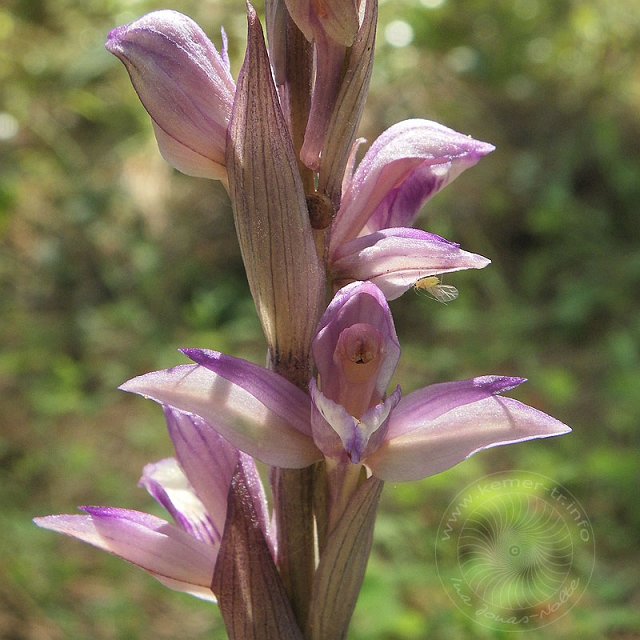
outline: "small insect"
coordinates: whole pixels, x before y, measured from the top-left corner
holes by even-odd
[[[441,284],[440,278],[433,276],[428,276],[417,281],[414,286],[416,292],[425,294],[439,302],[446,304],[456,299],[459,295],[458,291],[454,286]]]

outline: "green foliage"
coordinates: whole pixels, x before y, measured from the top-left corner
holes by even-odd
[[[456,493],[475,478],[504,469],[533,470],[562,484],[578,498],[591,520],[597,543],[597,565],[586,594],[547,634],[565,638],[635,637],[639,632],[636,540],[640,537],[640,511],[636,506],[640,349],[640,245],[638,235],[640,108],[640,7],[603,0],[398,0],[382,3],[375,74],[362,133],[371,140],[395,120],[424,116],[496,144],[497,151],[439,196],[424,212],[423,226],[494,260],[484,272],[455,274],[446,280],[462,291],[459,299],[447,307],[410,293],[392,304],[404,352],[397,379],[407,391],[427,383],[490,373],[526,375],[530,380],[517,397],[572,424],[575,433],[565,438],[492,451],[442,475],[419,483],[387,487],[368,576],[353,626],[352,638],[511,638],[466,618],[449,600],[434,569],[434,548],[439,520]],[[158,409],[114,391],[122,381],[141,372],[180,362],[179,346],[211,347],[262,362],[263,343],[244,279],[226,195],[219,186],[173,173],[159,157],[147,118],[118,62],[102,49],[108,30],[165,4],[144,0],[11,0],[0,8],[0,404],[0,495],[2,514],[0,561],[0,638],[223,638],[220,616],[206,605],[165,590],[145,575],[89,548],[36,529],[29,518],[92,502],[148,509],[151,501],[135,485],[142,465],[171,453]],[[234,69],[240,67],[244,38],[243,4],[226,0],[198,3],[186,0],[173,6],[197,19],[215,40],[223,22],[229,35]],[[405,22],[412,34],[405,46],[393,46],[393,22]]]

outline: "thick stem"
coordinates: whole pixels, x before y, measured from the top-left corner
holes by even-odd
[[[332,460],[326,460],[326,468],[328,499],[328,531],[331,532],[335,527],[343,515],[352,496],[357,490],[364,479],[365,479],[363,466],[347,463],[338,463]]]
[[[301,469],[290,469],[274,468],[271,477],[272,491],[278,541],[278,557],[277,561],[283,583],[299,625],[303,628],[307,622],[316,563],[316,550],[313,506],[314,490],[314,466]],[[284,359],[272,357],[269,364],[272,369],[306,391],[311,374],[310,361],[303,362],[291,357]]]

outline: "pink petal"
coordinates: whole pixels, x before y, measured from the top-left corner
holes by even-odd
[[[216,161],[189,147],[170,135],[154,122],[152,122],[154,132],[160,153],[169,164],[179,171],[189,176],[219,180],[227,184],[227,171],[224,163]]]
[[[200,416],[232,445],[267,464],[288,468],[300,468],[310,465],[321,457],[310,436],[308,397],[288,381],[274,373],[242,360],[209,352],[220,374],[205,366],[185,365],[140,376],[125,383],[119,388],[147,397],[165,405]],[[306,401],[306,415],[301,411]],[[195,351],[188,351],[192,358]]]
[[[398,482],[417,480],[442,472],[484,449],[536,439],[560,435],[570,432],[570,428],[557,420],[539,411],[512,399],[499,397],[490,397],[485,399],[452,409],[433,420],[424,422],[417,428],[408,431],[403,435],[390,439],[365,461],[375,476],[385,481]]]
[[[314,440],[325,456],[344,462],[348,462],[347,454],[351,453],[350,444],[357,433],[358,421],[352,416],[340,405],[325,396],[318,388],[316,383],[314,379],[310,383],[310,390],[313,401],[312,418],[312,423],[314,434]]]
[[[477,402],[484,399],[514,389],[527,380],[523,378],[502,376],[482,376],[467,380],[435,384],[419,389],[404,397],[393,412],[389,424],[388,439],[392,439],[406,435],[415,429],[420,428],[447,412],[467,404]]]
[[[331,40],[322,32],[316,42],[316,74],[308,122],[302,147],[300,153],[300,157],[304,164],[315,171],[320,169],[320,158],[333,112],[337,102],[337,97],[341,87],[342,69],[345,63],[346,47]]]
[[[161,519],[144,513],[115,508],[85,507],[88,516],[72,515],[58,515],[35,518],[34,522],[41,527],[71,536],[114,554],[140,567],[172,588],[210,599],[214,599],[210,588],[216,559],[217,550]]]
[[[286,0],[286,6],[293,20],[309,41],[315,40],[320,33],[325,33],[336,42],[348,46],[352,44],[359,27],[357,4],[351,0],[324,0],[320,3],[315,0]]]
[[[458,176],[467,168],[472,166],[492,150],[494,146],[473,139],[434,122],[416,119],[399,122],[383,133],[373,144],[357,168],[344,193],[340,209],[334,224],[332,239],[332,253],[343,243],[356,237],[386,228],[411,226],[424,203]]]
[[[464,251],[456,244],[450,242],[439,236],[420,230],[405,228],[392,228],[375,232],[369,235],[359,237],[340,246],[335,253],[331,267],[332,275],[338,282],[355,280],[370,281],[380,288],[389,301],[398,297],[422,278],[433,275],[452,272],[472,268],[479,269],[488,265],[490,261],[482,256]]]
[[[239,459],[239,451],[231,445],[206,422],[196,415],[179,411],[172,407],[164,407],[169,433],[173,442],[178,461],[195,493],[202,502],[211,521],[211,525],[219,540],[223,530],[227,508],[227,498],[230,484]]]
[[[194,21],[178,12],[165,10],[153,12],[128,25],[112,30],[106,44],[107,49],[125,64],[135,89],[153,121],[159,145],[164,157],[175,167],[191,175],[218,179],[224,175],[227,124],[230,118],[235,86],[229,70],[226,52],[221,56],[208,38]]]
[[[172,516],[179,527],[200,541],[213,545],[219,542],[223,530],[216,529],[209,516],[206,509],[185,476],[177,461],[173,457],[145,466],[139,485],[145,488]]]

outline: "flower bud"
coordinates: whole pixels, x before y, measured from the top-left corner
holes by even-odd
[[[193,19],[174,11],[164,10],[151,13],[130,24],[114,29],[109,36],[105,47],[123,62],[139,97],[151,117],[160,150],[164,158],[177,169],[192,176],[226,180],[225,155],[227,126],[229,122],[236,86],[231,76],[225,47],[221,55]]]

